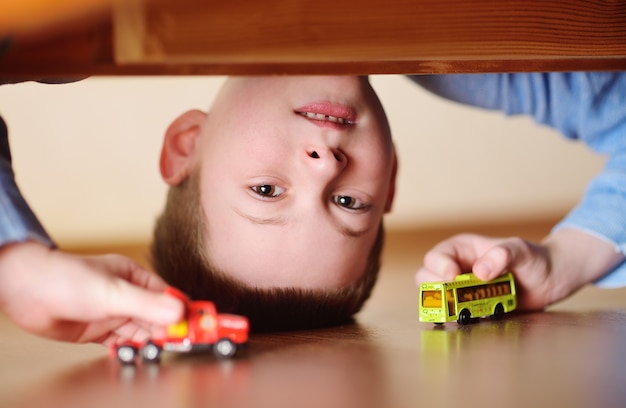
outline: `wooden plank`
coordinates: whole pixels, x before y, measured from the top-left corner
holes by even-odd
[[[78,20],[88,20],[103,12],[107,12],[114,0],[3,0],[0,4],[0,38],[13,34],[27,34],[39,31],[54,30],[64,25],[72,24]]]
[[[365,0],[353,1],[319,0],[314,3],[302,0],[267,0],[260,2],[245,0],[216,1],[194,0],[156,0],[142,4],[123,2],[118,9],[115,28],[122,33],[116,39],[118,62],[201,63],[315,63],[328,62],[337,63],[383,61],[431,61],[496,59],[500,60],[586,57],[622,57],[626,55],[626,3],[618,1],[556,0],[484,0],[479,2],[463,0],[401,0],[389,1]]]
[[[14,38],[11,47],[0,58],[0,80],[40,77],[115,75],[370,74],[600,70],[626,70],[626,2],[614,0],[485,0],[480,2],[464,0],[392,0],[384,2],[370,0],[333,2],[324,0],[312,3],[301,0],[252,2],[248,0],[221,2],[210,0],[154,0],[136,3],[129,0],[118,4],[113,15],[87,25],[68,25],[65,30],[34,38]]]

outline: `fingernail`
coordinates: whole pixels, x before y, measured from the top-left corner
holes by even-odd
[[[492,268],[490,264],[484,261],[479,262],[473,266],[473,271],[478,277],[482,279],[487,280],[490,278],[492,272]]]
[[[182,316],[183,308],[181,302],[171,297],[172,296],[163,295],[162,301],[159,308],[159,315],[163,320],[164,322],[171,323],[176,322],[180,320]]]
[[[454,279],[457,274],[458,269],[457,265],[453,262],[449,260],[445,260],[442,264],[440,269],[443,273],[442,274],[445,280],[454,280]]]

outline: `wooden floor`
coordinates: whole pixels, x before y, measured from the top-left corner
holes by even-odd
[[[416,288],[413,283],[413,274],[427,248],[457,230],[449,230],[389,233],[381,279],[372,297],[353,325],[320,330],[258,335],[253,336],[245,353],[234,361],[218,362],[209,355],[184,356],[167,354],[160,365],[120,366],[101,346],[58,343],[36,338],[20,331],[2,317],[0,323],[0,407],[312,407],[415,407],[419,406],[508,407],[554,406],[581,407],[626,407],[626,290],[603,290],[588,288],[543,313],[515,314],[497,322],[489,320],[462,327],[452,323],[439,328],[418,321]],[[548,231],[550,224],[541,222],[475,229],[479,232],[500,236],[516,234],[538,239]],[[141,259],[145,251],[145,245],[131,245],[122,252]]]

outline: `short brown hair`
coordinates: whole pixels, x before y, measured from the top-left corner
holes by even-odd
[[[378,234],[368,256],[365,271],[357,282],[347,288],[329,289],[276,288],[258,288],[250,286],[213,267],[204,250],[204,233],[207,222],[200,204],[199,173],[194,173],[179,185],[170,188],[164,212],[157,220],[151,250],[152,264],[157,272],[167,283],[180,289],[193,299],[207,299],[213,301],[221,312],[242,314],[249,318],[252,330],[257,331],[291,330],[329,326],[351,321],[353,315],[359,311],[370,295],[378,275],[384,238],[384,229],[381,221]]]

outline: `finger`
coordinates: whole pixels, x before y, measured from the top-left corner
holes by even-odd
[[[429,282],[436,282],[444,280],[443,276],[437,273],[425,268],[420,268],[415,275],[415,282],[419,287],[422,283]]]
[[[474,273],[480,278],[484,280],[491,280],[509,270],[515,271],[519,272],[533,266],[534,262],[541,260],[537,256],[537,246],[520,238],[515,237],[503,240],[488,250],[477,261],[473,267]]]
[[[439,243],[425,255],[424,264],[426,268],[438,273],[446,279],[451,279],[461,273],[469,271],[480,256],[497,242],[495,239],[484,237],[473,234],[460,234]]]
[[[129,258],[120,255],[110,254],[92,258],[96,262],[103,263],[106,270],[111,271],[117,276],[138,286],[157,292],[162,292],[168,285],[157,275],[147,270],[140,265]]]
[[[118,321],[112,320],[101,323],[88,324],[79,337],[68,339],[72,341],[82,343],[99,343],[106,346],[111,346],[119,342],[124,341],[144,342],[151,338],[156,337],[153,333],[157,333],[148,324],[131,320],[118,319]],[[161,327],[162,332],[160,337],[165,336],[165,330]]]
[[[482,280],[492,280],[506,271],[510,266],[512,262],[512,254],[511,249],[505,244],[501,244],[494,247],[489,250],[475,262],[472,268],[473,273]]]
[[[152,337],[153,337],[153,330],[150,325],[142,322],[130,321],[125,324],[120,326],[113,331],[110,336],[112,338],[116,338],[116,340],[129,340],[133,341],[140,342],[146,341]],[[107,341],[111,341],[108,339],[102,342],[103,344]]]
[[[458,265],[462,272],[468,272],[476,260],[485,250],[486,246],[491,247],[494,243],[493,239],[480,236],[473,234],[466,233],[456,235],[449,239],[442,242],[432,249],[446,255]]]
[[[110,316],[125,316],[144,321],[152,324],[161,325],[165,325],[174,323],[180,320],[183,316],[184,305],[181,301],[164,293],[155,293],[129,283],[124,281],[120,281],[116,284],[110,285],[105,303],[106,304],[107,312]]]
[[[430,251],[425,255],[424,262],[424,268],[430,272],[435,281],[440,280],[451,280],[462,272],[461,266],[458,264],[454,254],[447,253],[440,250],[435,249]]]

